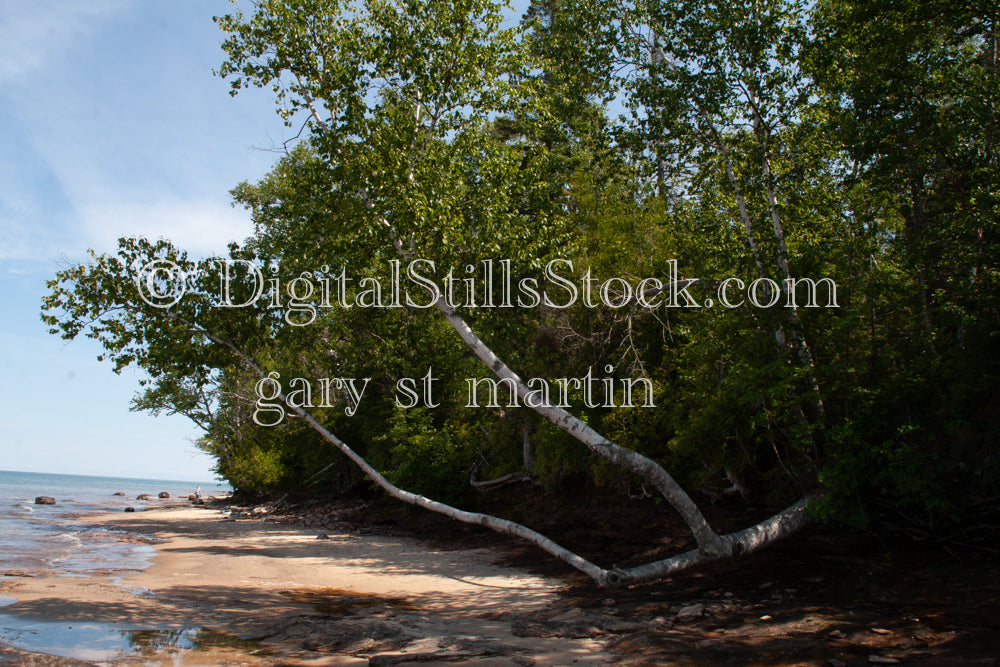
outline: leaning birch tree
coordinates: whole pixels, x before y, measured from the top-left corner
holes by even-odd
[[[274,90],[281,115],[316,152],[330,178],[321,197],[305,216],[278,220],[268,202],[253,210],[260,234],[281,246],[282,257],[320,258],[333,248],[359,263],[422,258],[450,267],[498,257],[532,264],[541,245],[560,242],[559,215],[527,214],[516,203],[512,185],[531,190],[548,157],[544,144],[530,140],[498,141],[489,128],[497,116],[518,114],[545,124],[548,109],[533,87],[533,64],[520,27],[505,28],[502,7],[486,0],[390,1],[260,0],[248,16],[239,11],[216,20],[228,36],[223,45],[227,58],[218,72],[231,82],[233,95],[250,86]],[[92,263],[61,271],[45,304],[53,331],[70,338],[85,332],[103,342],[118,369],[134,362],[153,374],[172,367],[172,355],[185,368],[208,381],[214,370],[238,363],[266,381],[270,371],[257,353],[269,337],[280,338],[290,326],[265,308],[220,309],[212,306],[218,257],[193,263],[169,244],[124,239],[117,256],[95,256]],[[659,462],[609,440],[561,406],[529,399],[533,391],[476,330],[480,314],[464,312],[430,289],[428,301],[419,306],[437,311],[474,355],[538,414],[585,445],[592,454],[650,483],[687,524],[697,544],[695,550],[627,569],[600,567],[523,525],[489,515],[467,512],[397,487],[305,409],[290,402],[288,408],[352,460],[367,477],[395,498],[454,518],[525,539],[590,576],[602,587],[661,578],[707,561],[750,553],[802,528],[807,522],[807,497],[757,525],[727,535],[716,532],[692,498]],[[141,295],[134,273],[156,259],[176,263],[186,291],[182,301],[165,308],[151,306]]]
[[[605,33],[612,35],[613,45],[604,44],[619,68],[617,83],[625,93],[626,105],[631,117],[627,130],[643,161],[649,163],[663,197],[708,202],[721,233],[740,237],[748,263],[759,278],[779,287],[780,293],[764,297],[780,305],[795,303],[795,245],[829,232],[837,213],[823,188],[843,165],[829,144],[817,148],[814,138],[799,130],[817,115],[818,91],[800,64],[809,41],[808,3],[797,0],[674,0],[609,0]],[[809,470],[802,474],[813,482],[822,460],[822,434],[827,418],[815,355],[805,323],[797,306],[753,310],[749,316],[772,338],[774,347],[787,358],[799,377],[788,389],[788,402]]]

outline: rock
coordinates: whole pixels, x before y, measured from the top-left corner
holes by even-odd
[[[680,622],[687,622],[692,621],[703,616],[705,610],[705,606],[699,603],[697,604],[689,605],[681,608],[678,612],[677,619]]]
[[[186,498],[190,501],[194,501],[199,499],[197,495],[195,494],[188,494],[190,495]]]
[[[759,618],[760,621],[770,621],[774,618],[770,615],[764,615]]]
[[[832,667],[848,667],[847,663],[843,661],[838,659],[833,658],[826,661]]]
[[[308,650],[320,652],[353,655],[363,653],[371,656],[369,664],[374,665],[378,664],[389,665],[408,662],[408,659],[387,660],[380,663],[376,660],[377,654],[385,655],[385,651],[398,651],[417,638],[411,635],[398,623],[375,620],[360,620],[350,623],[330,623],[327,619],[315,618],[300,618],[292,620],[292,625],[284,624],[282,632],[286,638],[302,638],[302,646]]]
[[[900,664],[900,660],[894,658],[876,655],[869,655],[869,663],[876,664]]]
[[[171,498],[169,493],[164,491],[159,493],[158,496],[159,499],[167,499]]]
[[[205,505],[205,500],[202,498],[196,498],[190,502],[192,502],[192,504],[199,505]]]
[[[127,495],[123,492],[120,492],[120,491],[112,494],[112,495],[117,496],[124,496]]]
[[[40,505],[55,505],[56,501],[54,497],[48,496],[39,496],[35,498],[34,503]]]
[[[870,630],[873,633],[880,635],[887,635],[891,634],[891,631],[883,628],[875,627],[871,627]]]
[[[550,621],[534,621],[519,619],[511,622],[511,632],[514,636],[521,637],[548,638],[564,638],[577,639],[598,637],[605,634],[603,629],[587,623],[566,623]]]
[[[124,508],[124,512],[134,512],[136,511],[134,507],[128,506]]]
[[[152,496],[149,494],[140,494],[140,495],[136,497],[136,500],[146,501],[148,500],[152,500]]]
[[[324,533],[319,533],[321,534],[318,534],[316,539],[321,540],[329,540],[330,538],[328,534]]]

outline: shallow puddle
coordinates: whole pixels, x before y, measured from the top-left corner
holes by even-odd
[[[205,628],[189,628],[166,630],[129,628],[115,623],[59,622],[27,619],[9,614],[0,614],[0,641],[25,651],[38,652],[108,664],[162,665],[167,664],[213,664],[221,653],[262,656],[267,654],[258,643],[242,639],[231,633]]]

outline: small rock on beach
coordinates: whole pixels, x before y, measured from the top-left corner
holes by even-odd
[[[683,607],[678,611],[677,620],[680,622],[690,622],[703,616],[705,610],[705,606],[699,603]]]

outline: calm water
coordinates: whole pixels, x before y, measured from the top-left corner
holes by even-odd
[[[84,525],[79,517],[103,511],[123,512],[127,505],[138,511],[163,504],[155,497],[164,490],[173,498],[185,498],[194,491],[199,482],[152,480],[0,471],[0,577],[7,573],[32,573],[46,572],[69,576],[84,575],[105,570],[142,569],[147,565],[152,548],[134,535],[106,527]],[[207,496],[227,493],[230,487],[216,482],[200,482],[202,493]],[[44,495],[55,498],[56,505],[35,505],[35,497]],[[135,500],[141,494],[149,494],[155,499],[150,501]]]
[[[122,512],[127,505],[139,510],[164,505],[156,496],[165,490],[174,499],[192,494],[199,482],[172,481],[10,472],[0,471],[0,577],[46,573],[61,576],[75,576],[146,568],[154,554],[149,537],[80,522],[80,517],[103,511]],[[63,621],[56,612],[49,620],[0,612],[0,645],[7,644],[26,650],[96,661],[100,665],[139,664],[151,665],[184,664],[187,652],[214,649],[241,651],[257,650],[257,646],[232,635],[198,627],[169,630],[151,629],[138,618],[129,623]],[[203,496],[229,494],[229,486],[213,482],[200,482]],[[56,505],[35,505],[35,497],[44,495],[56,498]],[[0,594],[0,611],[17,600]],[[149,493],[155,500],[139,501],[136,496]]]

